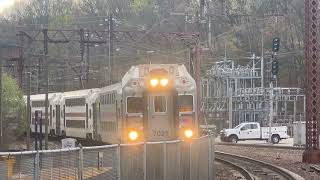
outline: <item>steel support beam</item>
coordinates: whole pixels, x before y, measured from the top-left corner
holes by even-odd
[[[319,44],[317,39],[319,26],[318,21],[318,8],[320,0],[305,0],[305,51],[306,77],[306,101],[307,105],[306,114],[306,148],[303,154],[303,162],[308,163],[320,163],[319,137],[319,127],[320,115],[319,117],[320,109],[320,80],[319,76],[320,72],[319,48]]]

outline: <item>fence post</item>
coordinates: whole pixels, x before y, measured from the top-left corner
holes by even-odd
[[[37,151],[35,155],[37,156],[35,156],[34,169],[34,180],[39,180],[40,179],[39,175],[40,177],[39,172],[39,166],[40,168],[39,163],[39,158],[40,160],[39,155],[39,151]]]
[[[146,153],[147,149],[147,145],[145,141],[144,143],[144,147],[143,158],[143,164],[144,176],[144,180],[147,180],[147,151]]]
[[[208,136],[209,140],[208,146],[208,150],[209,158],[208,156],[209,164],[208,163],[209,168],[208,166],[209,172],[209,177],[207,177],[211,180],[213,179],[212,170],[213,170],[212,168],[213,164],[212,149],[212,138],[211,140],[212,135],[210,135]]]
[[[192,143],[190,140],[189,145],[189,180],[192,180]]]
[[[178,176],[178,180],[182,179],[181,178],[181,140],[178,141],[177,154],[178,168],[178,172],[177,170]]]
[[[117,168],[118,180],[121,180],[121,148],[120,150],[121,146],[122,145],[118,144],[117,151],[117,157],[118,161]]]
[[[79,178],[77,179],[82,180],[83,180],[83,148],[81,144],[79,144],[80,149],[79,150],[79,163],[78,172],[78,176]]]
[[[163,159],[164,157],[163,166],[164,170],[163,171],[163,180],[166,180],[167,176],[167,144],[165,140],[163,143],[163,157],[164,155]]]

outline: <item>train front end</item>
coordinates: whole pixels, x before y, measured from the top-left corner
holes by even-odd
[[[155,141],[160,141],[182,139],[191,139],[198,135],[198,126],[195,100],[196,94],[195,82],[183,65],[171,64],[146,64],[132,67],[123,78],[122,82],[123,116],[122,126],[123,131],[122,140],[124,142]]]

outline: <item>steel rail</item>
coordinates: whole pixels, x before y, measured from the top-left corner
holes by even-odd
[[[225,164],[229,166],[237,171],[247,180],[255,180],[254,176],[248,171],[244,168],[230,161],[223,159],[224,158],[215,157],[215,161],[219,162],[223,164]]]
[[[265,162],[254,159],[247,157],[242,156],[228,153],[221,152],[219,151],[215,151],[215,155],[217,156],[239,160],[242,162],[248,162],[254,165],[254,164],[259,166],[270,170],[280,175],[284,178],[288,180],[304,180],[304,178],[284,168]]]
[[[220,142],[215,144],[218,145],[231,146],[248,147],[260,148],[277,149],[282,149],[299,150],[303,150],[301,151],[305,150],[305,147],[293,146],[285,146],[271,145],[255,144],[244,144],[234,143],[224,142]]]

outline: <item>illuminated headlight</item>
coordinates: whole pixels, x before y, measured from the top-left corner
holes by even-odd
[[[168,80],[167,78],[164,78],[160,80],[161,87],[162,86],[167,86],[169,81]]]
[[[139,136],[138,132],[136,131],[130,131],[128,135],[130,140],[133,141],[137,140],[137,139]]]
[[[184,134],[186,138],[191,138],[193,135],[193,131],[190,129],[186,129],[185,131],[184,129]]]
[[[150,81],[150,85],[153,87],[157,86],[159,84],[159,80],[157,79],[151,79]]]

